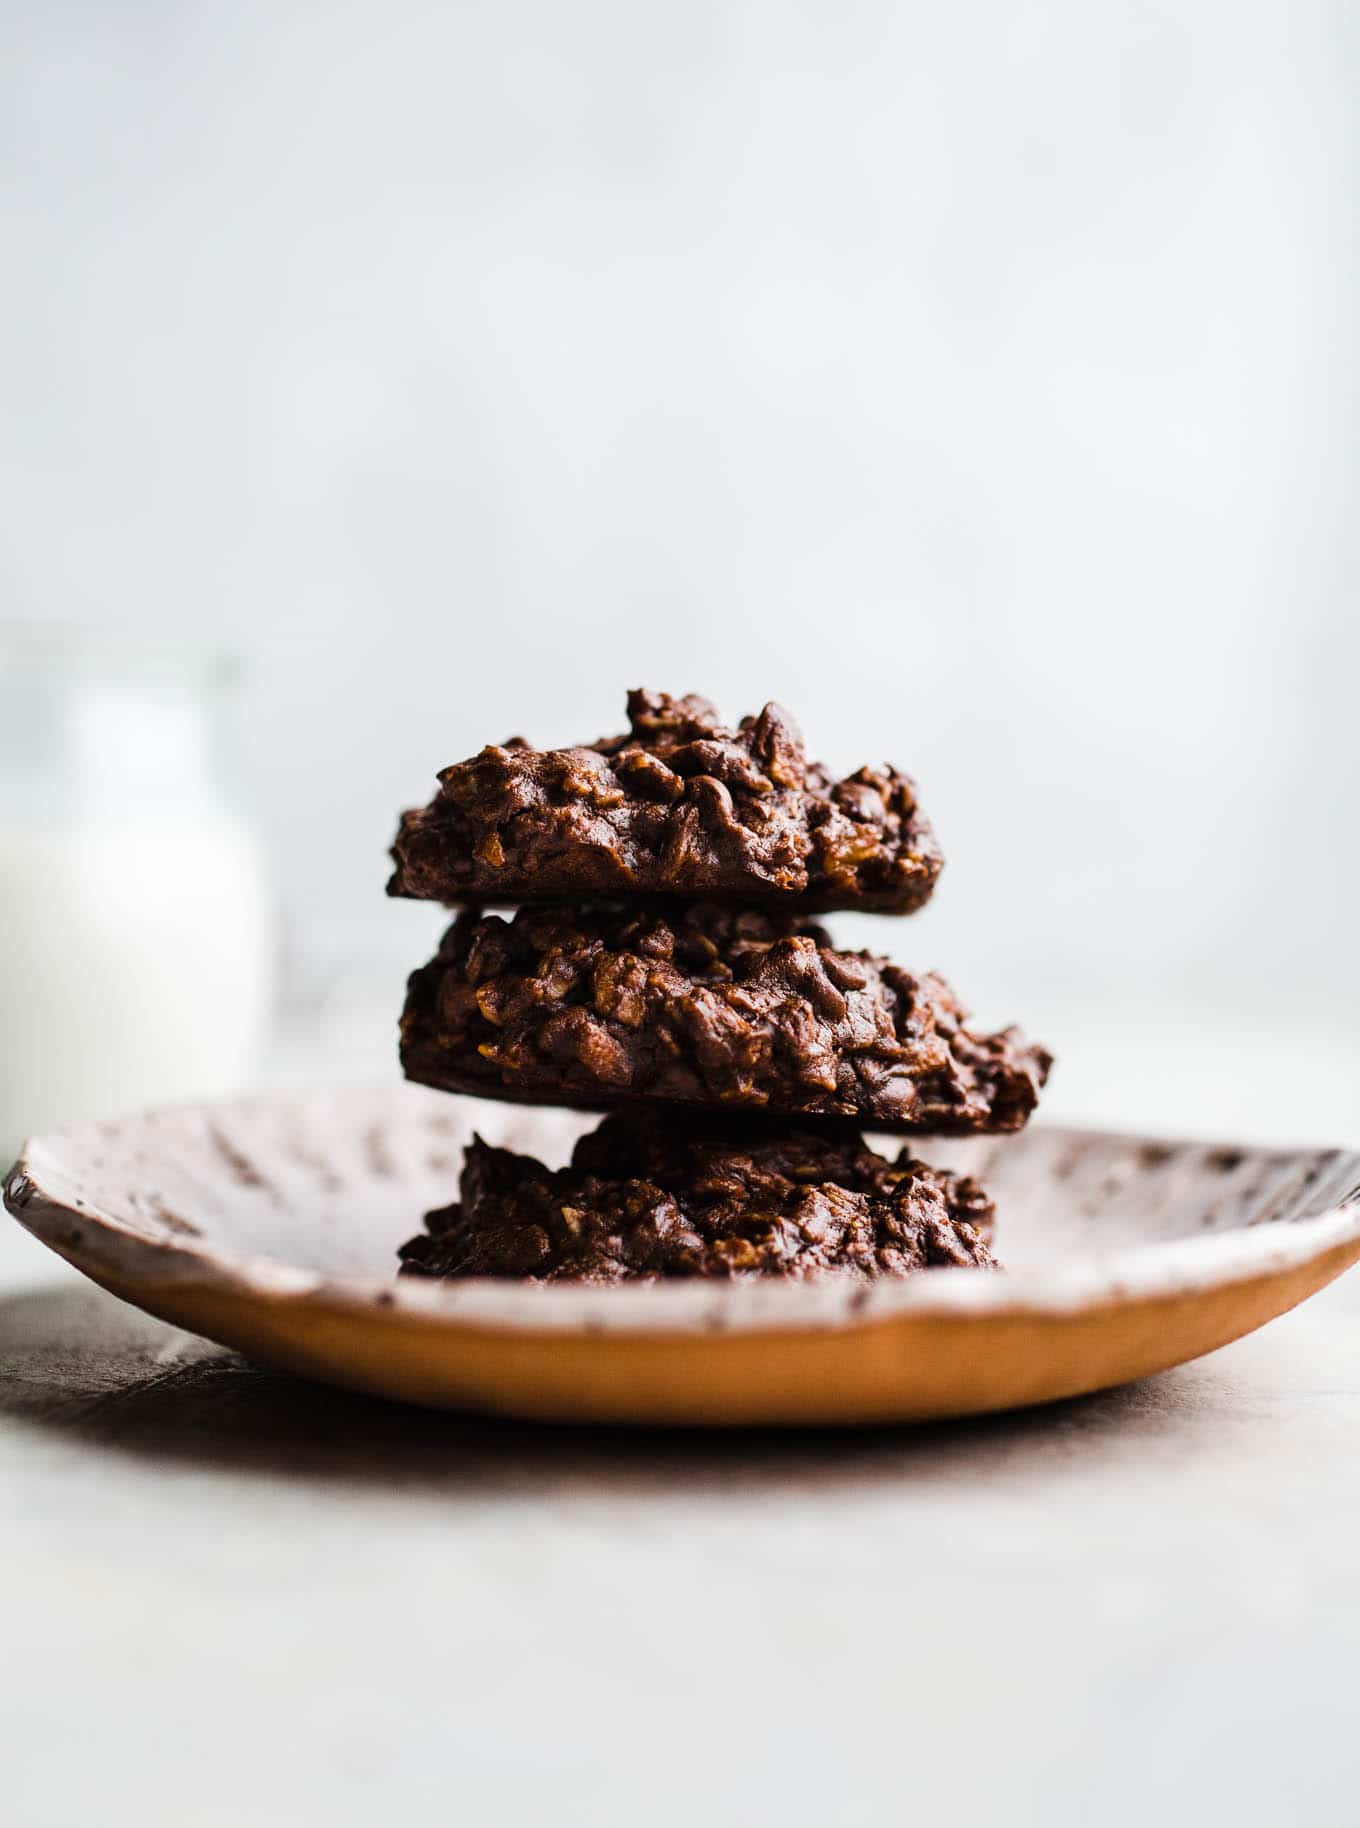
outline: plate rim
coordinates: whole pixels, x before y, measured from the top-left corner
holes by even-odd
[[[531,1284],[483,1278],[453,1282],[368,1275],[335,1275],[289,1263],[285,1256],[237,1254],[196,1237],[151,1237],[63,1187],[60,1150],[102,1127],[91,1123],[28,1139],[4,1181],[5,1209],[34,1236],[84,1273],[142,1287],[195,1286],[250,1300],[407,1320],[420,1326],[531,1335],[698,1336],[853,1329],[882,1321],[912,1318],[989,1322],[1000,1318],[1067,1319],[1108,1307],[1208,1291],[1299,1268],[1337,1246],[1360,1240],[1360,1152],[1330,1145],[1232,1144],[1071,1125],[1041,1125],[1049,1135],[1181,1149],[1237,1149],[1257,1153],[1335,1157],[1325,1184],[1346,1190],[1317,1215],[1128,1247],[1103,1256],[985,1272],[949,1268],[872,1284],[833,1277],[804,1281],[764,1278],[609,1284]],[[348,1097],[391,1097],[396,1087],[313,1087],[129,1114],[118,1123]]]

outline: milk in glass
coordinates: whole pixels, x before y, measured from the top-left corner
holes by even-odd
[[[0,630],[0,1148],[12,1158],[24,1136],[161,1102],[209,1098],[242,1088],[258,1068],[272,1005],[273,927],[260,844],[238,800],[222,727],[229,677],[223,665],[192,654],[130,649],[74,633],[54,636]]]

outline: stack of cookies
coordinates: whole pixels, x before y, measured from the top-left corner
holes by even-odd
[[[1051,1058],[1014,1029],[978,1035],[946,984],[869,952],[838,951],[815,915],[841,908],[907,915],[929,898],[943,862],[910,779],[892,768],[864,768],[840,781],[806,757],[798,726],[776,704],[728,729],[704,698],[631,692],[628,734],[582,747],[537,751],[518,738],[444,770],[435,800],[401,820],[390,893],[463,906],[433,960],[411,976],[401,1027],[401,1059],[408,1078],[451,1092],[609,1113],[561,1169],[474,1140],[465,1157],[458,1202],[427,1215],[425,1232],[402,1248],[405,1270],[428,1275],[590,1280],[750,1273],[896,1275],[935,1265],[991,1265],[992,1203],[974,1180],[866,1146],[862,1130],[947,1135],[1019,1130],[1035,1107]]]

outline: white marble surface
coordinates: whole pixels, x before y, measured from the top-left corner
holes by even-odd
[[[1360,1277],[1352,1276],[1261,1333],[1195,1365],[1117,1393],[1012,1418],[925,1430],[719,1439],[579,1432],[474,1423],[371,1404],[268,1374],[120,1308],[13,1229],[0,1235],[0,1714],[6,1813],[29,1828],[93,1821],[219,1828],[426,1822],[845,1827],[932,1815],[957,1823],[1344,1822],[1355,1819],[1352,1721],[1360,1694],[1360,1582],[1354,1540],[1360,1485]]]

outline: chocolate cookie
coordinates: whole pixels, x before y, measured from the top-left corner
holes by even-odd
[[[931,1266],[990,1266],[991,1201],[974,1181],[912,1160],[905,1150],[891,1163],[841,1125],[812,1130],[743,1121],[642,1111],[615,1114],[578,1142],[570,1167],[553,1172],[533,1158],[490,1147],[477,1137],[466,1152],[459,1203],[427,1215],[427,1231],[401,1248],[405,1272],[440,1277],[480,1276],[611,1281],[629,1278],[774,1274],[797,1279],[835,1270],[867,1277],[904,1274]]]
[[[805,756],[801,735],[791,716],[774,703],[728,730],[707,700],[634,690],[628,695],[629,734],[580,747],[537,751],[518,738],[444,770],[432,804],[404,815],[393,850],[392,894],[453,903],[469,900],[512,903],[569,897],[713,896],[742,901],[797,897],[802,909],[858,908],[904,913],[919,907],[930,894],[943,862],[908,777],[891,768],[865,768],[839,782]]]
[[[849,1117],[865,1127],[941,1134],[1017,1130],[1027,1121],[1052,1061],[1013,1028],[993,1035],[973,1035],[947,985],[935,975],[917,977],[867,952],[837,952],[817,925],[756,910],[699,903],[675,909],[524,908],[508,920],[468,910],[449,929],[434,960],[411,976],[402,1023],[401,1058],[407,1077],[436,1087],[478,1095],[604,1109],[641,1098],[778,1115]]]

